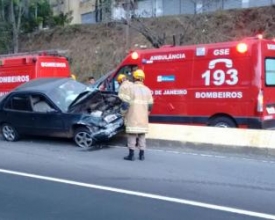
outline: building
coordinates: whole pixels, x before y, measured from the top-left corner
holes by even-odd
[[[167,8],[167,10],[163,11],[164,16],[165,15],[169,15],[175,13],[175,14],[196,13],[210,12],[218,10],[224,10],[240,8],[258,7],[262,6],[266,6],[274,4],[275,2],[274,0],[220,0],[170,0],[172,1],[167,1],[163,6],[163,8]]]
[[[96,2],[96,0],[49,0],[51,6],[53,10],[54,15],[57,15],[61,13],[67,14],[66,13],[72,12],[72,19],[71,23],[74,24],[96,23],[96,15],[95,17],[96,12],[95,8]]]
[[[266,6],[275,4],[275,0],[49,0],[55,14],[72,12],[73,19],[71,23],[76,24],[96,23],[98,22],[115,20],[126,19],[127,12],[129,9],[130,16],[150,17],[171,15],[188,14],[193,14],[209,12],[217,10],[224,10],[238,8],[244,8]],[[132,2],[131,3],[128,8],[128,2]]]

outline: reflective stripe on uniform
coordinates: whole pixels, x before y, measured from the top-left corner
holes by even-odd
[[[126,133],[133,133],[137,134],[142,133],[148,133],[148,128],[142,127],[132,127],[126,126]]]
[[[129,103],[134,104],[142,104],[144,105],[153,104],[151,103],[146,100],[147,101],[141,100],[133,100]]]

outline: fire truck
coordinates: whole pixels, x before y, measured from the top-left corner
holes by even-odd
[[[54,50],[50,50],[46,51],[41,51],[25,53],[11,54],[4,55],[0,55],[0,97],[6,94],[16,87],[21,84],[29,81],[36,78],[47,77],[71,77],[70,69],[68,59],[64,56],[62,51]]]
[[[154,99],[154,105],[150,117],[150,122],[161,123],[186,124],[195,125],[205,125],[219,127],[264,128],[275,128],[275,42],[272,40],[264,39],[260,36],[247,38],[237,41],[185,46],[166,46],[156,49],[148,49],[133,51],[130,52],[117,68],[104,76],[97,82],[96,86],[110,91],[117,92],[119,86],[116,81],[116,77],[120,73],[128,74],[131,78],[131,72],[135,69],[139,68],[143,69],[146,75],[144,83],[151,89]]]

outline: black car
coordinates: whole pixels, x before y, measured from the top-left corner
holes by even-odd
[[[0,100],[0,123],[2,135],[6,141],[16,141],[23,135],[32,135],[73,138],[77,146],[85,148],[94,146],[95,143],[108,140],[119,132],[123,130],[123,119],[119,111],[121,102],[117,95],[105,93],[95,89],[93,90],[85,85],[69,78],[43,78],[30,81],[18,87]]]

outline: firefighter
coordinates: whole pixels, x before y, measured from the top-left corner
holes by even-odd
[[[120,73],[117,78],[117,82],[118,82],[120,86],[119,88],[118,95],[121,100],[127,102],[129,102],[129,95],[128,97],[130,87],[134,84],[133,83],[129,81],[126,75],[122,73]]]
[[[146,146],[146,142],[145,135],[148,131],[148,120],[149,114],[152,108],[153,103],[153,99],[151,91],[148,87],[143,84],[145,77],[143,70],[138,69],[133,72],[133,76],[134,82],[132,86],[128,90],[122,91],[125,94],[120,94],[122,98],[123,103],[121,109],[122,112],[125,116],[125,123],[127,138],[127,145],[129,149],[129,155],[123,158],[126,160],[134,161],[134,151],[137,143],[139,150],[139,160],[145,160],[144,153]]]

